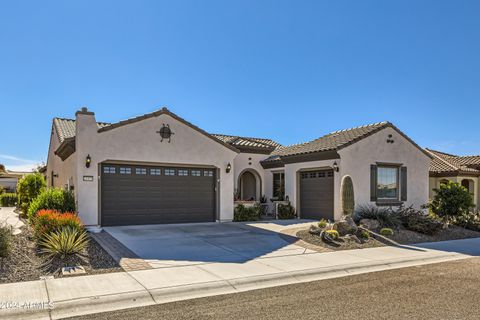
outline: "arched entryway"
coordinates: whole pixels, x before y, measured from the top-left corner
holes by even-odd
[[[239,175],[238,188],[239,192],[240,200],[249,201],[259,201],[261,197],[261,180],[259,174],[255,170],[251,169],[246,169]]]
[[[469,192],[470,194],[474,195],[474,181],[471,179],[464,179],[461,181],[461,185],[466,188]]]

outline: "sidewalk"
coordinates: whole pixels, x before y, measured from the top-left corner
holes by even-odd
[[[295,283],[312,281],[378,271],[461,259],[480,255],[480,238],[395,247],[384,247],[324,253],[313,253],[289,256],[273,256],[259,260],[242,263],[211,263],[199,265],[178,266],[146,270],[57,279],[51,279],[0,285],[0,314],[0,319],[56,319],[77,315],[102,312],[215,295],[232,293]],[[53,309],[27,308],[22,306],[25,302],[53,304]],[[14,305],[1,305],[10,302]]]

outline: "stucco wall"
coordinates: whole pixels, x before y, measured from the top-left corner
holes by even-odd
[[[49,153],[48,151],[46,178],[47,186],[51,186],[51,181],[52,169],[58,177],[53,178],[54,183],[53,187],[61,188],[65,188],[66,185],[73,183],[74,187],[75,187],[74,192],[76,192],[76,186],[77,184],[75,171],[76,167],[76,153],[73,154],[64,161],[61,160],[61,158],[54,154],[60,143],[54,126],[52,126],[52,133],[50,138]]]
[[[268,156],[264,154],[240,153],[235,157],[234,162],[234,177],[235,187],[236,191],[240,187],[239,180],[240,175],[246,170],[250,170],[256,174],[255,176],[257,180],[257,174],[260,178],[260,191],[258,192],[260,196],[265,195],[266,189],[266,184],[264,170],[260,163],[260,161],[265,159]]]
[[[219,210],[220,220],[224,221],[233,220],[234,175],[235,169],[234,158],[238,154],[186,125],[165,114],[99,133],[94,116],[78,113],[77,118],[76,145],[77,165],[77,194],[79,215],[86,225],[99,225],[99,167],[101,163],[110,160],[119,160],[133,162],[148,162],[152,163],[214,166],[219,169]],[[157,132],[163,124],[168,124],[174,134],[170,144],[166,141],[160,142],[161,138]],[[90,168],[86,168],[83,160],[89,153],[92,160]],[[227,163],[231,163],[233,172],[227,174],[225,170]],[[93,181],[89,182],[83,180],[84,175],[93,176]]]
[[[388,127],[370,136],[339,151],[341,157],[340,172],[340,176],[350,175],[353,181],[355,198],[355,205],[370,204],[375,204],[370,201],[370,165],[378,162],[385,163],[400,164],[407,167],[407,198],[406,205],[412,205],[417,208],[428,202],[429,196],[429,166],[431,159],[407,140],[395,130],[392,128]],[[393,144],[385,143],[390,133],[395,142]]]

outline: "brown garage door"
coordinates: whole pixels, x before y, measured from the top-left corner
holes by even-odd
[[[117,226],[121,225],[208,222],[215,221],[215,169],[195,168],[186,168],[153,166],[104,164],[102,168],[101,191],[101,222],[103,226]]]
[[[323,218],[333,220],[334,214],[333,202],[334,197],[333,170],[319,170],[317,171],[300,172],[300,212],[301,218],[319,220]]]

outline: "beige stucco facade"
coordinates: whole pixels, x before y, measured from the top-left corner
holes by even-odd
[[[479,196],[480,196],[479,191],[479,185],[480,181],[479,177],[475,176],[448,176],[444,177],[429,177],[429,199],[433,199],[435,195],[434,189],[440,188],[440,184],[447,180],[452,181],[458,183],[462,185],[466,185],[465,180],[468,181],[468,191],[472,194],[475,208],[479,208],[480,201]]]
[[[54,152],[60,144],[53,126],[47,165],[47,178],[50,186],[73,189],[76,197],[78,213],[83,222],[89,226],[99,226],[101,219],[101,165],[105,163],[122,163],[215,168],[217,175],[217,221],[229,221],[233,220],[234,199],[242,185],[242,175],[246,172],[252,173],[255,178],[255,201],[265,196],[269,204],[273,194],[273,173],[284,172],[285,194],[302,219],[300,199],[299,177],[301,172],[310,170],[338,168],[333,177],[334,211],[334,219],[340,219],[342,215],[341,182],[347,176],[352,178],[354,189],[355,205],[374,204],[370,197],[370,165],[375,164],[388,164],[407,167],[407,199],[404,203],[418,208],[429,201],[429,171],[430,157],[397,130],[389,126],[338,150],[334,157],[323,160],[318,160],[289,163],[273,168],[264,168],[261,162],[270,156],[261,152],[243,152],[226,146],[200,130],[172,116],[168,112],[113,126],[107,130],[100,130],[94,114],[90,112],[77,112],[75,124],[75,152],[63,161]],[[158,131],[163,124],[168,124],[174,134],[170,143],[159,138]],[[92,159],[88,169],[85,162],[88,155]],[[395,143],[386,143],[387,137]],[[231,171],[227,172],[226,168],[230,163]]]

